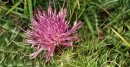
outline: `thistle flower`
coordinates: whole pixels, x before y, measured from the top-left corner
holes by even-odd
[[[75,22],[74,26],[71,27],[69,24],[69,23],[66,19],[67,13],[67,9],[65,8],[61,8],[61,9],[57,14],[56,10],[54,10],[49,6],[47,11],[49,12],[45,12],[44,10],[37,10],[37,14],[35,14],[33,18],[30,20],[33,22],[33,26],[29,27],[31,28],[26,34],[27,38],[28,37],[30,38],[26,40],[26,43],[29,43],[35,46],[32,47],[35,47],[36,50],[37,51],[29,55],[32,59],[36,57],[41,51],[46,50],[48,51],[45,56],[46,60],[46,63],[50,58],[51,56],[52,58],[55,49],[57,45],[67,46],[71,46],[72,44],[72,40],[76,40],[78,39],[78,35],[73,33],[77,32],[75,31],[81,27],[81,22]]]

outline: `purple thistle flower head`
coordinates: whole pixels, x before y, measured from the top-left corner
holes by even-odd
[[[29,30],[26,34],[27,38],[28,37],[30,38],[26,40],[26,43],[30,43],[30,44],[34,45],[34,46],[36,50],[37,51],[29,55],[32,59],[36,57],[41,51],[46,50],[48,51],[45,56],[46,60],[46,63],[50,58],[51,56],[52,58],[55,49],[57,45],[67,46],[71,46],[72,44],[72,40],[76,40],[78,39],[78,35],[73,33],[77,32],[75,31],[80,28],[82,24],[80,23],[82,22],[78,22],[76,21],[74,25],[74,26],[71,27],[69,24],[69,23],[66,19],[67,14],[65,13],[67,13],[67,9],[66,8],[62,8],[58,13],[49,6],[47,12],[46,12],[43,10],[37,10],[37,14],[35,14],[33,18],[31,20],[33,23],[33,27],[32,25],[31,30]]]

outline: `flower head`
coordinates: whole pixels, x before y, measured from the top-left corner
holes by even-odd
[[[67,14],[65,13],[67,13],[67,9],[66,8],[62,8],[57,14],[55,9],[54,11],[49,5],[47,12],[46,12],[43,10],[37,10],[37,14],[35,14],[33,18],[31,20],[33,23],[33,27],[32,25],[31,30],[30,30],[25,34],[31,39],[27,39],[26,42],[27,43],[33,44],[35,48],[37,51],[29,55],[31,58],[35,58],[41,51],[46,50],[48,51],[45,56],[46,60],[46,63],[53,55],[54,51],[56,47],[56,45],[71,46],[72,44],[72,40],[76,40],[78,39],[78,35],[73,33],[77,32],[75,31],[81,27],[81,22],[75,22],[74,26],[71,27],[69,24],[69,23],[66,19]]]

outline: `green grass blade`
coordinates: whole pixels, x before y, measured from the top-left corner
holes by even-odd
[[[92,34],[94,33],[94,30],[89,19],[85,13],[84,17],[85,21],[87,24]]]
[[[16,1],[12,0],[11,0],[13,5],[14,5],[14,2]]]
[[[33,8],[37,7],[36,6],[37,1],[35,0],[33,0]]]
[[[117,36],[121,38],[121,39],[126,45],[130,47],[130,44],[118,33],[112,28],[110,26],[110,28]]]
[[[92,2],[90,3],[94,5],[95,5],[102,9],[112,18],[114,18],[113,15],[112,15],[104,8],[100,5],[96,3]]]
[[[24,14],[27,15],[28,13],[27,1],[25,0],[24,1]]]
[[[87,6],[90,0],[86,0],[88,1],[84,3],[83,6],[81,6],[79,10],[80,10],[78,13],[78,19],[83,15],[86,9],[86,4]]]
[[[28,6],[30,18],[34,17],[33,16],[33,12],[32,5],[32,0],[28,0]]]
[[[7,11],[9,12],[6,12],[6,15],[10,13],[12,10],[13,12],[13,8],[14,9],[24,0],[21,0],[15,4],[12,8]]]

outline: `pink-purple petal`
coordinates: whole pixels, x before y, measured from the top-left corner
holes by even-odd
[[[63,42],[59,44],[62,44],[60,45],[67,46],[71,46],[72,44],[72,42]]]
[[[34,16],[31,20],[33,23],[32,27],[29,28],[32,30],[30,30],[25,33],[28,38],[29,36],[29,39],[25,41],[27,42],[25,43],[29,43],[34,45],[36,46],[34,46],[37,51],[29,55],[31,58],[35,58],[42,50],[48,50],[48,51],[45,56],[46,60],[46,62],[48,62],[51,56],[52,58],[54,51],[56,47],[56,45],[69,46],[71,46],[73,40],[77,40],[78,39],[78,35],[76,34],[75,33],[77,29],[81,28],[82,25],[81,22],[76,22],[72,28],[69,24],[68,20],[66,20],[67,13],[67,9],[66,8],[62,8],[58,13],[49,6],[47,12],[43,10],[38,10],[37,8],[37,14],[34,14]]]
[[[26,43],[37,44],[38,44],[38,41],[34,40],[25,40]]]
[[[45,49],[41,48],[40,49],[33,53],[29,55],[32,60],[34,58],[43,50]]]
[[[45,62],[49,62],[48,61],[50,58],[51,56],[52,58],[55,48],[56,45],[51,45],[48,51],[45,56],[46,60]]]

